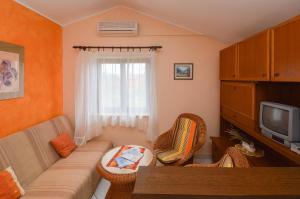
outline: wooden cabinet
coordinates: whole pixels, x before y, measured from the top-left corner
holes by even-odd
[[[237,78],[237,46],[236,44],[234,45],[222,50],[220,53],[220,79],[223,80],[236,80]]]
[[[222,126],[222,121],[226,121],[242,130],[264,145],[274,150],[275,154],[279,154],[300,166],[300,156],[279,144],[261,134],[261,130],[259,127],[259,108],[261,101],[273,101],[278,103],[287,104],[294,106],[300,106],[299,98],[300,68],[300,16],[297,17],[278,25],[269,30],[264,31],[227,48],[220,52],[220,79],[225,81],[221,81],[221,128]],[[216,154],[215,158],[219,158],[220,154]],[[277,82],[290,82],[288,83],[279,83]]]
[[[272,75],[272,81],[300,82],[300,16],[278,26],[273,29],[273,54]]]
[[[238,44],[238,74],[239,80],[263,81],[269,81],[270,77],[270,31],[268,30],[253,36],[243,41]]]
[[[255,129],[255,106],[256,108],[255,101],[255,83],[229,82],[222,82],[221,87],[221,115],[225,118],[229,119],[239,124],[247,130],[251,129],[251,130]]]

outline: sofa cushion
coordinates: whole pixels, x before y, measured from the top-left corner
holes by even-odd
[[[11,167],[9,167],[4,170],[7,171],[10,175],[15,183],[21,195],[24,195],[25,193],[25,191],[19,182],[15,173]]]
[[[69,120],[66,116],[62,115],[63,116],[59,116],[52,119],[51,121],[54,125],[58,133],[59,132],[67,132],[72,136],[70,137],[74,137],[74,128],[71,124]]]
[[[6,170],[2,171],[0,171],[0,198],[3,199],[7,198],[10,199],[17,199],[21,196],[21,192],[16,182],[10,172]]]
[[[76,146],[73,140],[69,134],[65,132],[63,133],[62,133],[55,138],[50,141],[51,144],[55,150],[61,157],[65,158],[69,156],[76,148]]]
[[[76,151],[71,154],[71,155],[64,159],[61,159],[54,164],[51,168],[55,168],[55,169],[59,168],[68,169],[89,169],[87,170],[95,169],[97,164],[102,156],[103,156],[103,152],[76,152]]]
[[[39,151],[33,145],[32,141],[28,135],[28,133],[18,132],[18,133],[11,135],[0,140],[0,160],[2,169],[6,168],[11,166],[15,172],[22,186],[25,187],[41,174],[47,167],[44,162]]]
[[[92,187],[96,188],[100,178],[99,174],[97,172],[96,167],[104,153],[102,152],[77,152],[75,151],[69,156],[65,159],[62,159],[55,163],[51,168],[54,169],[69,169],[78,170],[76,169],[88,170],[90,171]]]
[[[59,160],[55,163],[46,171],[31,184],[26,191],[26,195],[21,199],[51,199],[69,198],[76,199],[88,199],[95,190],[99,181],[100,177],[97,172],[96,167],[104,153],[100,150],[87,152],[86,150],[84,151],[75,151],[71,154],[67,158]],[[98,144],[102,142],[97,142]]]
[[[108,141],[102,140],[98,137],[97,137],[86,143],[85,145],[78,147],[77,148],[75,151],[80,152],[90,152],[94,151],[105,152],[113,147],[112,142]]]
[[[44,163],[47,167],[48,168],[55,162],[60,158],[59,156],[53,148],[50,143],[50,139],[51,140],[57,136],[59,132],[58,131],[53,122],[49,121],[48,121],[41,123],[30,128],[26,130],[26,132],[32,141],[36,150],[38,150],[44,162]]]
[[[91,174],[91,170],[87,169],[81,169],[79,168],[77,169],[51,168],[46,171],[40,176],[26,189],[26,193],[24,197],[21,197],[21,199],[89,199],[93,193],[94,189],[92,185]]]

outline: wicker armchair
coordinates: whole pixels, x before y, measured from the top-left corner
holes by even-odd
[[[182,165],[192,160],[193,154],[197,151],[202,147],[206,140],[206,126],[204,120],[200,117],[196,115],[188,113],[184,113],[179,115],[171,129],[164,133],[159,136],[155,142],[153,148],[154,154],[156,159],[158,153],[170,150],[172,148],[175,130],[177,122],[179,122],[180,118],[187,118],[194,121],[196,124],[196,130],[195,128],[196,134],[195,141],[193,146],[188,155],[183,156],[178,160],[174,162],[164,165]],[[152,164],[157,164],[155,160]]]
[[[219,164],[224,161],[223,160],[226,155],[229,155],[231,158],[233,162],[233,167],[238,168],[249,168],[250,166],[247,159],[240,151],[240,150],[234,147],[229,147],[224,155],[221,159],[221,160],[216,163],[210,164],[190,164],[185,166],[188,167],[223,167]]]

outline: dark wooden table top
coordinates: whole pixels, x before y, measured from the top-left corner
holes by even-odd
[[[300,168],[293,167],[279,168],[273,168],[269,167],[261,168],[248,168],[250,169],[238,168],[231,169],[225,168],[212,168],[156,167],[141,167],[138,172],[134,190],[133,193],[133,199],[164,199],[168,198],[173,199],[220,199],[235,199],[239,198],[252,199],[300,199]]]

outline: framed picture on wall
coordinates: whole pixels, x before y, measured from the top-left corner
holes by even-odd
[[[175,63],[174,66],[174,80],[193,80],[193,63]]]
[[[7,99],[22,97],[24,96],[24,48],[21,46],[4,42],[0,42],[0,100]]]

